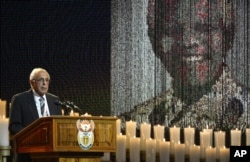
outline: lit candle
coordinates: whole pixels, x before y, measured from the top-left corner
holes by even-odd
[[[130,162],[140,162],[140,138],[133,137],[131,138],[130,136]]]
[[[241,131],[237,129],[235,130],[231,130],[231,146],[240,146],[241,144]]]
[[[116,121],[116,131],[117,135],[121,133],[121,121],[122,120],[118,119]]]
[[[0,118],[0,132],[1,136],[0,141],[0,146],[9,146],[9,135],[8,126],[9,120],[7,117],[6,119],[4,115],[3,118]]]
[[[190,145],[194,145],[194,128],[193,128],[189,126],[190,127],[184,128],[184,139],[186,147],[186,153],[188,156],[189,152],[189,147]]]
[[[170,142],[170,154],[173,155],[174,155],[174,146],[175,142],[171,141]]]
[[[140,133],[141,135],[139,136],[146,138],[150,138],[151,131],[150,127],[151,128],[150,124],[144,123],[143,122],[140,126]]]
[[[117,134],[117,141],[116,156],[116,161],[119,162],[126,162],[126,136],[121,134],[121,132],[118,136]]]
[[[159,152],[159,145],[160,141],[164,139],[164,131],[165,127],[163,126],[158,125],[154,126],[154,138],[156,141],[156,152]]]
[[[211,146],[210,143],[211,145],[211,139],[210,135],[211,136],[210,132],[204,131],[202,132],[200,132],[200,153],[201,159],[205,158],[205,149]]]
[[[180,128],[178,127],[174,127],[176,126],[170,128],[170,141],[174,141],[172,142],[177,143],[180,141]]]
[[[154,127],[154,138],[156,139],[163,140],[164,138],[164,131],[165,127],[163,126],[157,125],[155,126]]]
[[[223,131],[216,131],[218,132],[214,132],[215,140],[215,146],[217,147],[221,147],[225,146],[225,132]]]
[[[213,130],[208,128],[208,125],[207,128],[202,130],[205,132],[209,132],[210,134],[210,139],[209,142],[210,140],[210,145],[208,146],[213,146]]]
[[[134,122],[130,120],[131,121],[126,122],[126,130],[127,144],[127,148],[129,148],[129,145],[130,137],[132,137],[136,136],[136,122]]]
[[[1,100],[0,98],[0,118],[4,118],[6,115],[6,101],[5,100]]]
[[[156,156],[156,144],[155,139],[154,139],[148,138],[150,139],[146,139],[146,162],[155,162]]]
[[[205,155],[206,159],[206,162],[215,162],[216,160],[216,149],[211,147],[207,147],[209,148],[206,148],[206,157]]]
[[[150,138],[151,131],[151,127],[150,124],[144,123],[143,122],[140,126],[140,130],[141,144],[141,150],[145,151],[146,143],[146,139]]]
[[[185,143],[189,145],[193,145],[194,143],[194,128],[193,128],[189,126],[188,128],[184,128],[185,142]]]
[[[200,145],[206,147],[212,146],[209,144],[211,144],[210,139],[211,139],[210,135],[211,136],[210,132],[200,132]]]
[[[155,139],[156,141],[156,153],[159,153],[160,149],[160,142],[163,141],[159,139]]]
[[[216,131],[218,132],[214,132],[215,142],[216,152],[216,156],[219,160],[219,154],[220,148],[224,147],[225,145],[225,132],[221,131]]]
[[[220,148],[220,157],[219,155],[220,159],[219,157],[220,161],[221,162],[229,162],[229,156],[230,158],[229,149],[224,147],[222,148]]]
[[[159,150],[160,162],[169,162],[170,158],[170,142],[166,142],[165,139],[164,139],[160,141],[160,148]]]
[[[185,144],[177,143],[175,143],[174,146],[174,157],[176,162],[185,162]]]
[[[200,146],[194,145],[190,145],[189,152],[189,161],[192,162],[200,162]]]
[[[250,128],[247,128],[246,131],[246,146],[250,146]]]

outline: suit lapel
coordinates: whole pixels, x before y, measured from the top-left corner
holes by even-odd
[[[28,101],[29,108],[32,115],[35,119],[39,118],[39,117],[36,105],[34,99],[33,92],[34,91],[30,90],[27,97],[28,97],[27,101]]]
[[[55,114],[56,113],[52,110],[54,110],[53,107],[54,103],[52,102],[54,102],[50,96],[46,94],[46,96],[48,107],[50,114],[51,115]]]

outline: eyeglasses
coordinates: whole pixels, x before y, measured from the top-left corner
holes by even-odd
[[[45,83],[43,82],[50,83],[50,79],[48,78],[40,78],[38,79],[33,79],[34,81],[40,84],[41,83]]]

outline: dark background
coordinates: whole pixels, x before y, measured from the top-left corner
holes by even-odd
[[[30,71],[35,67],[42,67],[48,70],[51,76],[51,82],[49,91],[60,97],[61,101],[65,100],[72,101],[85,112],[91,113],[93,115],[110,115],[110,50],[111,10],[111,4],[110,0],[83,0],[79,1],[73,0],[54,0],[49,1],[1,1],[1,94],[0,98],[11,103],[11,98],[14,94],[30,89],[29,80]]]

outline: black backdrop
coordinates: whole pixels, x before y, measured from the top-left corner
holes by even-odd
[[[110,0],[82,0],[78,1],[70,0],[55,0],[53,1],[1,1],[1,94],[0,98],[9,102],[11,101],[11,97],[16,93],[30,89],[28,81],[29,75],[31,71],[34,67],[42,67],[47,69],[51,76],[50,92],[56,94],[63,100],[68,100],[73,102],[85,112],[91,113],[93,115],[110,115],[110,36],[111,22],[110,18],[111,12]]]

